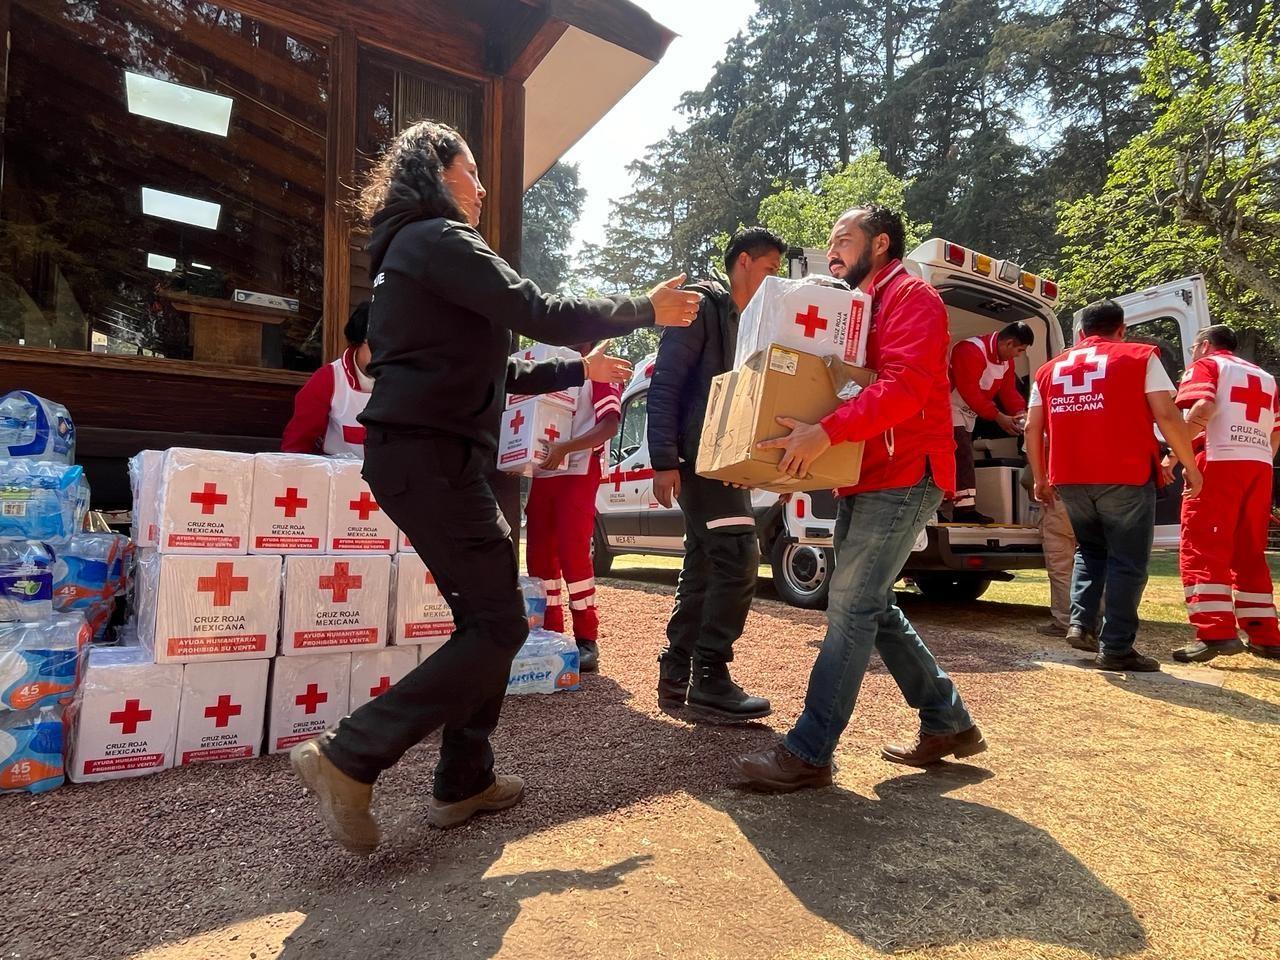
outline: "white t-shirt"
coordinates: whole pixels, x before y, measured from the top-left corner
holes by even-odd
[[[1158,355],[1154,354],[1149,357],[1145,378],[1145,393],[1161,392],[1175,393],[1175,388]],[[1029,408],[1042,406],[1042,400],[1037,384],[1033,379],[1028,404]]]

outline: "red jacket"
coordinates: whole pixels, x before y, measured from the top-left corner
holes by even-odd
[[[1019,390],[1013,361],[1000,361],[998,354],[998,331],[979,338],[983,345],[980,349],[973,339],[961,341],[951,351],[951,381],[963,401],[980,417],[987,420],[994,420],[1001,411],[1012,417],[1025,412],[1026,402]],[[987,388],[982,385],[983,376],[989,366],[994,367],[1004,365],[1004,373]],[[994,401],[998,396],[1000,403],[998,408]]]
[[[326,363],[316,370],[294,397],[294,414],[283,431],[281,450],[288,453],[322,454],[335,386],[335,373],[332,363]],[[353,389],[361,392],[355,364],[355,348],[348,347],[341,356],[342,366]]]
[[[877,372],[877,381],[822,420],[822,425],[833,442],[866,441],[859,484],[837,490],[839,496],[918,484],[928,466],[936,483],[948,497],[955,492],[955,444],[952,424],[948,362],[950,339],[946,309],[935,289],[925,281],[907,273],[900,261],[894,260],[875,275],[869,290],[873,299],[872,320],[868,342],[868,366]]]

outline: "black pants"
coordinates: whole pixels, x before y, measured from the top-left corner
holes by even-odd
[[[411,437],[370,429],[365,446],[364,475],[382,509],[406,533],[437,582],[453,614],[456,629],[445,645],[390,689],[343,720],[324,742],[325,755],[346,774],[367,784],[438,727],[443,727],[440,757],[435,773],[433,794],[445,803],[463,799],[487,788],[494,780],[490,736],[498,722],[512,661],[529,632],[518,585],[516,551],[489,482],[492,453],[456,439]]]
[[[956,445],[956,495],[953,502],[958,507],[974,507],[976,500],[976,472],[973,447],[973,432],[964,426],[954,426],[954,437]]]
[[[667,629],[669,645],[664,657],[682,660],[695,659],[711,662],[731,662],[733,644],[741,634],[754,594],[760,557],[755,523],[749,492],[699,477],[687,466],[682,466],[679,503],[685,519],[684,560],[678,582],[675,604]]]

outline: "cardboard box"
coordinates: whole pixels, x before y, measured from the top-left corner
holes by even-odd
[[[400,554],[396,557],[394,574],[392,643],[397,645],[414,644],[427,644],[448,639],[454,628],[452,614],[434,578],[418,554]]]
[[[330,554],[359,554],[380,553],[391,554],[395,550],[398,534],[394,524],[379,507],[361,473],[362,462],[356,460],[336,459],[330,461],[331,479],[328,518],[328,547],[324,552]]]
[[[324,457],[295,454],[260,453],[255,455],[250,529],[249,552],[256,554],[323,554],[326,548],[327,540],[330,485],[330,461]]]
[[[162,553],[183,554],[242,554],[247,552],[253,465],[253,457],[249,454],[172,447],[165,453],[160,475],[158,547]]]
[[[184,666],[179,714],[175,766],[204,762],[222,762],[259,756],[264,728],[269,660],[264,660],[191,663]]]
[[[743,312],[739,323],[734,368],[739,369],[754,355],[775,344],[818,356],[834,356],[848,364],[862,367],[866,362],[866,347],[871,315],[871,298],[860,290],[850,290],[816,278],[796,280],[770,276],[766,278]]]
[[[399,533],[397,548],[397,552],[402,553],[416,553],[416,549],[411,542],[405,532],[402,529]]]
[[[817,423],[839,405],[826,364],[816,356],[773,345],[753,358],[743,367],[715,377],[712,383],[697,462],[697,473],[704,477],[776,492],[828,489],[855,484],[860,474],[863,443],[840,443],[830,448],[815,461],[809,476],[801,480],[778,473],[782,451],[756,449],[759,442],[784,436],[789,432],[777,423],[777,417],[791,417],[806,423]],[[872,371],[861,371],[867,383],[872,381]]]
[[[286,752],[297,744],[317,736],[336,724],[348,713],[351,663],[349,654],[296,657],[278,657],[272,660],[268,753]]]
[[[174,556],[147,552],[138,563],[138,633],[140,642],[152,650],[157,663],[266,658],[275,655],[279,627],[281,558],[277,556]]]
[[[354,652],[351,656],[350,713],[354,711],[387,690],[415,668],[419,662],[418,652],[413,647],[391,647],[383,650]]]
[[[157,547],[159,542],[159,508],[161,474],[164,458],[164,451],[144,450],[129,460],[129,472],[133,497],[131,535],[136,546],[140,548]]]
[[[505,410],[501,422],[498,441],[498,468],[504,472],[532,476],[535,467],[541,466],[552,444],[568,438],[572,428],[573,410],[539,396],[517,404]],[[566,464],[562,463],[560,469],[566,469]]]
[[[90,650],[83,681],[70,710],[71,747],[67,774],[73,782],[81,783],[125,778],[167,769],[173,765],[183,668],[178,664],[154,664],[143,647],[98,647]]]
[[[388,640],[387,624],[392,557],[388,555],[373,556],[325,557],[293,556],[284,560],[283,621],[280,652],[285,655],[330,653],[384,647]]]
[[[581,362],[581,354],[569,347],[556,347],[535,342],[529,349],[512,354],[512,358],[531,361],[538,363],[553,359],[560,359]],[[547,402],[562,406],[571,411],[576,408],[580,387],[571,387],[555,392],[536,396]],[[509,394],[505,402],[508,408],[535,398],[531,395]]]

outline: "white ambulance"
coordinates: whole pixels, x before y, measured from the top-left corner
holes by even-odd
[[[998,520],[983,526],[932,522],[902,572],[927,598],[958,601],[977,599],[994,580],[1012,580],[1014,570],[1044,567],[1037,507],[1019,481],[1025,461],[1020,438],[1006,436],[994,425],[980,421],[974,439],[979,511]],[[986,334],[1021,319],[1035,330],[1036,342],[1016,364],[1018,376],[1025,378],[1066,346],[1055,310],[1059,295],[1055,282],[1030,273],[1011,261],[996,259],[942,239],[927,240],[908,255],[906,267],[932,284],[947,304],[952,342]],[[607,575],[616,554],[683,555],[683,522],[680,510],[663,508],[654,498],[647,442],[647,393],[655,359],[652,355],[640,363],[623,396],[622,424],[608,452],[608,470],[601,483],[593,551],[597,576]],[[799,494],[784,507],[774,494],[756,491],[753,496],[762,557],[772,566],[776,591],[787,602],[803,608],[824,608],[834,561],[835,498],[828,491]],[[1189,363],[1195,332],[1210,323],[1203,279],[1193,276],[1116,299],[1125,307],[1128,338],[1156,344],[1175,384]],[[1157,508],[1156,545],[1177,544],[1180,486],[1161,491]],[[824,251],[793,249],[790,254],[790,276],[802,277],[813,271],[827,273]]]

